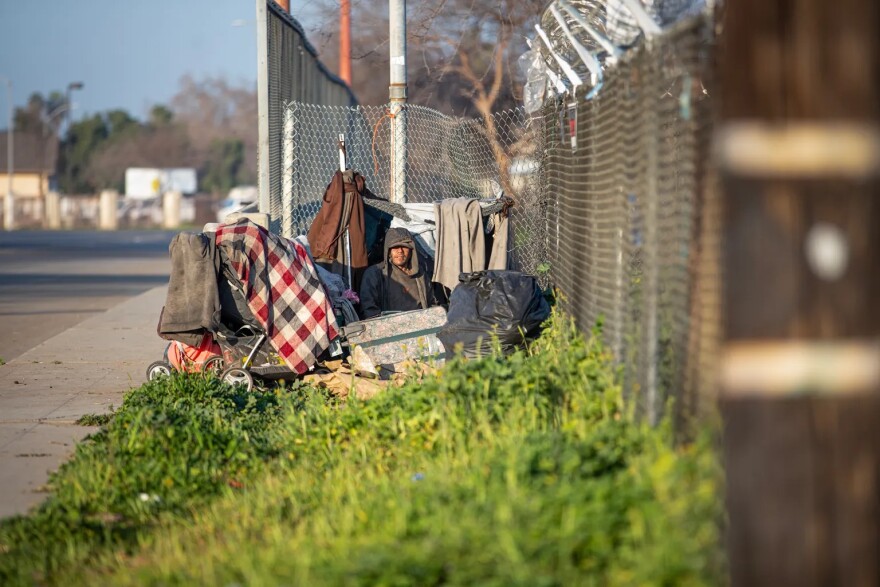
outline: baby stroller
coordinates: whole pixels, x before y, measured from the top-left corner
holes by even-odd
[[[153,362],[147,369],[147,379],[170,374],[173,370],[193,372],[213,372],[229,384],[242,386],[249,392],[257,380],[291,379],[306,371],[334,343],[338,345],[335,319],[313,265],[304,252],[291,249],[295,246],[247,220],[240,220],[237,224],[221,226],[216,236],[212,233],[197,235],[181,233],[172,242],[172,281],[159,327],[159,335],[170,340],[162,361]],[[258,298],[257,303],[266,317],[272,317],[272,323],[261,323],[251,310],[239,271],[246,275],[279,276],[279,282],[262,284],[267,304]],[[167,317],[170,307],[175,314],[220,317],[191,331],[174,330],[193,325],[177,316]],[[249,258],[268,259],[275,263],[271,268],[246,266]],[[215,286],[219,307],[201,308],[203,299],[213,297]],[[309,320],[301,321],[302,308],[318,308]],[[270,253],[265,255],[246,255],[249,246]],[[197,287],[207,284],[212,294],[206,297]],[[311,330],[306,341],[302,340],[302,329],[307,326]],[[184,311],[173,310],[183,301]],[[192,278],[202,273],[203,279]]]

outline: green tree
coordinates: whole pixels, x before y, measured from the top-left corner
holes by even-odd
[[[36,92],[31,94],[26,105],[15,109],[14,118],[15,129],[17,132],[46,135],[57,133],[65,114],[68,110],[66,102],[66,97],[62,92],[52,91],[47,98]]]
[[[174,113],[164,105],[156,105],[151,109],[147,124],[141,123],[124,110],[115,109],[80,120],[69,127],[61,152],[60,186],[64,192],[93,192],[105,188],[124,189],[124,174],[126,168],[136,166],[153,167],[183,166],[191,163],[188,154],[188,140],[185,129],[174,123]]]
[[[124,136],[129,136],[137,132],[140,128],[141,124],[124,110],[116,109],[107,112],[105,117],[109,128],[108,140],[114,140]]]
[[[94,152],[105,142],[110,134],[110,130],[104,116],[96,114],[71,124],[62,143],[61,154],[59,161],[59,183],[62,191],[66,193],[79,193],[92,192],[102,186],[97,186],[87,180],[84,173]]]
[[[155,106],[150,112],[148,122],[143,125],[123,111],[110,111],[104,115],[109,131],[107,139],[95,150],[83,175],[84,182],[98,189],[111,187],[120,191],[124,190],[125,169],[132,167],[198,167],[201,160],[194,155],[189,134],[185,126],[175,121],[173,112],[165,106]]]
[[[143,123],[122,110],[112,110],[79,120],[68,129],[61,147],[59,176],[61,189],[66,192],[92,192],[106,188],[123,189],[125,169],[132,167],[192,167],[198,170],[203,190],[221,193],[238,184],[254,183],[256,175],[256,96],[253,90],[230,85],[221,78],[209,78],[200,82],[185,76],[181,81],[181,89],[168,106],[159,104],[152,107]],[[27,124],[36,125],[49,102],[64,104],[64,96],[56,92],[47,99],[37,96],[31,109],[26,112],[22,109],[21,117]]]
[[[211,146],[209,158],[201,169],[201,185],[203,189],[217,193],[221,193],[229,190],[240,182],[240,176],[243,169],[245,150],[243,141],[239,139],[220,139],[213,142]]]
[[[155,128],[158,128],[170,125],[172,123],[174,116],[173,112],[167,107],[163,105],[156,105],[151,108],[149,118],[149,125]]]

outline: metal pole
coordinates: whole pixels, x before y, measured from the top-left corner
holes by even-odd
[[[645,210],[646,214],[645,233],[645,257],[646,261],[644,281],[644,306],[645,320],[644,335],[646,366],[644,385],[646,407],[649,420],[652,425],[658,424],[662,416],[663,404],[658,392],[658,338],[660,334],[658,328],[659,292],[659,263],[661,262],[659,236],[659,228],[660,194],[657,183],[659,142],[657,138],[660,132],[656,114],[649,110],[648,115],[649,119],[643,127],[648,138],[646,145],[646,184]]]
[[[70,150],[71,134],[70,130],[71,124],[71,111],[70,104],[71,86],[68,84],[66,91],[66,99],[67,109],[65,116],[67,120],[66,129],[66,139],[64,144],[65,152],[65,186],[67,194],[70,195],[74,191],[71,186],[71,161],[70,157],[71,149]]]
[[[391,145],[392,149],[391,176],[391,201],[399,203],[407,203],[406,165],[407,157],[406,113],[405,106],[407,95],[406,34],[406,0],[389,0],[390,65],[390,81],[389,90],[391,122]]]
[[[350,0],[341,0],[340,11],[340,51],[339,74],[341,79],[351,86],[352,82],[351,57],[351,11]]]
[[[7,145],[7,187],[6,196],[4,200],[4,230],[12,230],[15,228],[15,211],[13,187],[14,171],[14,110],[12,88],[12,80],[5,78],[1,78],[5,81],[7,88],[8,114]]]
[[[66,160],[65,164],[66,172],[66,181],[68,193],[74,192],[71,185],[72,181],[71,176],[71,171],[72,167],[70,158],[71,150],[70,148],[71,136],[70,132],[72,123],[71,118],[72,109],[71,102],[71,94],[73,90],[78,90],[83,88],[83,82],[72,82],[67,85],[66,92],[66,101],[67,109],[66,113],[67,123],[66,134],[67,132],[67,139],[65,143],[65,150]]]
[[[283,236],[290,239],[295,238],[293,227],[294,201],[294,136],[294,124],[293,105],[288,104],[284,109],[282,141],[282,197],[281,201],[282,207],[281,230]]]
[[[268,60],[269,54],[268,23],[269,15],[267,7],[267,0],[255,0],[256,10],[257,44],[257,83],[258,113],[258,169],[259,213],[271,214],[270,183],[269,154],[269,68]]]
[[[351,260],[351,244],[349,227],[347,226],[344,231],[345,263],[348,287],[354,290],[354,285],[352,277]],[[344,173],[347,167],[345,143],[345,135],[340,133],[338,137],[339,155],[339,163],[340,171]],[[348,198],[347,192],[343,189],[343,198]]]

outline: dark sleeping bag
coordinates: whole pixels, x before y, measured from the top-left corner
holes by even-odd
[[[451,293],[446,325],[436,334],[450,354],[460,349],[463,356],[471,358],[490,354],[495,336],[504,353],[511,353],[528,339],[536,337],[540,332],[541,324],[550,316],[550,307],[534,277],[513,271],[491,270],[469,273],[462,273],[459,277],[459,283]]]

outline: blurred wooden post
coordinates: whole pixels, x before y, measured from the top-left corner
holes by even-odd
[[[178,191],[173,190],[163,193],[162,205],[163,219],[162,226],[166,229],[174,229],[179,228],[181,221],[181,206],[182,194]]]
[[[57,191],[51,191],[46,194],[45,221],[45,227],[52,230],[56,230],[61,228],[61,205],[60,196]]]
[[[98,221],[98,228],[101,230],[116,230],[118,227],[117,206],[119,194],[116,190],[104,190],[100,192],[99,200]]]
[[[733,586],[880,585],[880,310],[880,180],[880,4],[875,0],[739,0],[726,4],[721,53],[721,121],[716,143],[724,194],[725,341],[721,377],[729,527],[727,542]]]

